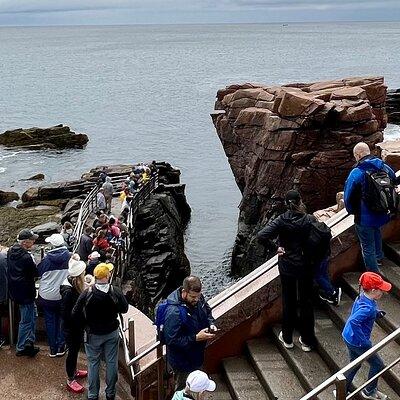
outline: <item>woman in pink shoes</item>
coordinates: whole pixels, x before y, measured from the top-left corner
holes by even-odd
[[[67,389],[74,393],[83,393],[86,389],[76,380],[87,377],[87,370],[77,370],[77,360],[80,347],[83,340],[84,325],[82,321],[72,320],[72,310],[79,296],[86,287],[85,278],[86,263],[80,260],[79,254],[74,254],[69,261],[68,267],[68,276],[60,287],[60,291],[62,298],[61,312],[64,324],[64,329],[68,353],[66,360],[67,384]]]

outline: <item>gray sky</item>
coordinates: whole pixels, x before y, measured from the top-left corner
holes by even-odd
[[[343,21],[400,21],[400,0],[0,0],[0,25],[54,25],[85,24],[121,24],[194,23],[218,23],[241,22],[245,23],[280,22]]]

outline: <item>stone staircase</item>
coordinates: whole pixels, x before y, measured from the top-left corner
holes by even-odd
[[[358,294],[358,279],[361,272],[344,274],[340,282],[343,292],[342,301],[339,307],[322,305],[317,306],[315,327],[318,345],[316,350],[308,353],[302,351],[296,335],[294,339],[295,347],[287,350],[277,338],[281,327],[275,326],[265,336],[247,341],[244,351],[240,356],[223,359],[221,373],[217,378],[217,390],[209,399],[246,400],[297,400],[321,383],[348,363],[347,349],[341,338],[341,332],[355,298]],[[393,284],[393,290],[379,301],[379,307],[388,313],[375,325],[372,336],[373,343],[377,343],[400,325],[400,243],[385,243],[386,258],[381,269],[382,275]],[[387,394],[391,400],[400,399],[400,365],[396,365],[380,379],[379,386],[380,390]],[[400,353],[400,341],[392,342],[379,352],[386,365],[395,360]],[[365,382],[369,368],[366,363],[361,368],[354,381],[356,387]],[[334,399],[332,386],[317,397],[322,400]]]

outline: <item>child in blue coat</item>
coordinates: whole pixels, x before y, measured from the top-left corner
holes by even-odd
[[[390,291],[392,285],[388,282],[384,281],[381,276],[373,272],[367,272],[362,274],[359,281],[362,291],[355,301],[348,319],[343,330],[342,335],[349,352],[350,363],[367,351],[372,347],[371,336],[373,325],[376,319],[383,316],[385,313],[377,308],[377,300],[381,298],[384,292]],[[385,400],[388,396],[377,390],[377,378],[361,391],[361,395],[364,399],[379,400]],[[370,365],[368,380],[374,376],[384,368],[383,360],[376,354],[374,354],[366,360]],[[347,391],[349,392],[353,380],[357,372],[362,365],[360,364],[347,373]]]

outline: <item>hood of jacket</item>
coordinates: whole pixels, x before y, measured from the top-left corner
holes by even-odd
[[[25,256],[30,253],[19,244],[17,244],[19,243],[15,244],[9,249],[8,254],[8,258],[9,256],[11,260],[16,260]]]
[[[177,305],[181,303],[185,304],[181,296],[181,293],[182,287],[179,287],[179,288],[172,292],[167,298],[171,305],[172,304]]]
[[[289,210],[282,214],[281,217],[282,222],[288,226],[293,226],[297,228],[304,228],[308,226],[311,221],[312,218],[311,218],[310,214],[306,214]]]
[[[368,170],[372,169],[376,169],[380,170],[384,169],[385,163],[379,158],[375,156],[371,155],[367,155],[361,159],[357,162],[356,167],[360,167],[360,168]]]
[[[63,247],[56,248],[49,251],[46,255],[48,259],[53,265],[60,266],[64,265],[66,261],[69,261],[70,255],[69,251],[68,250],[65,246],[61,246]]]

